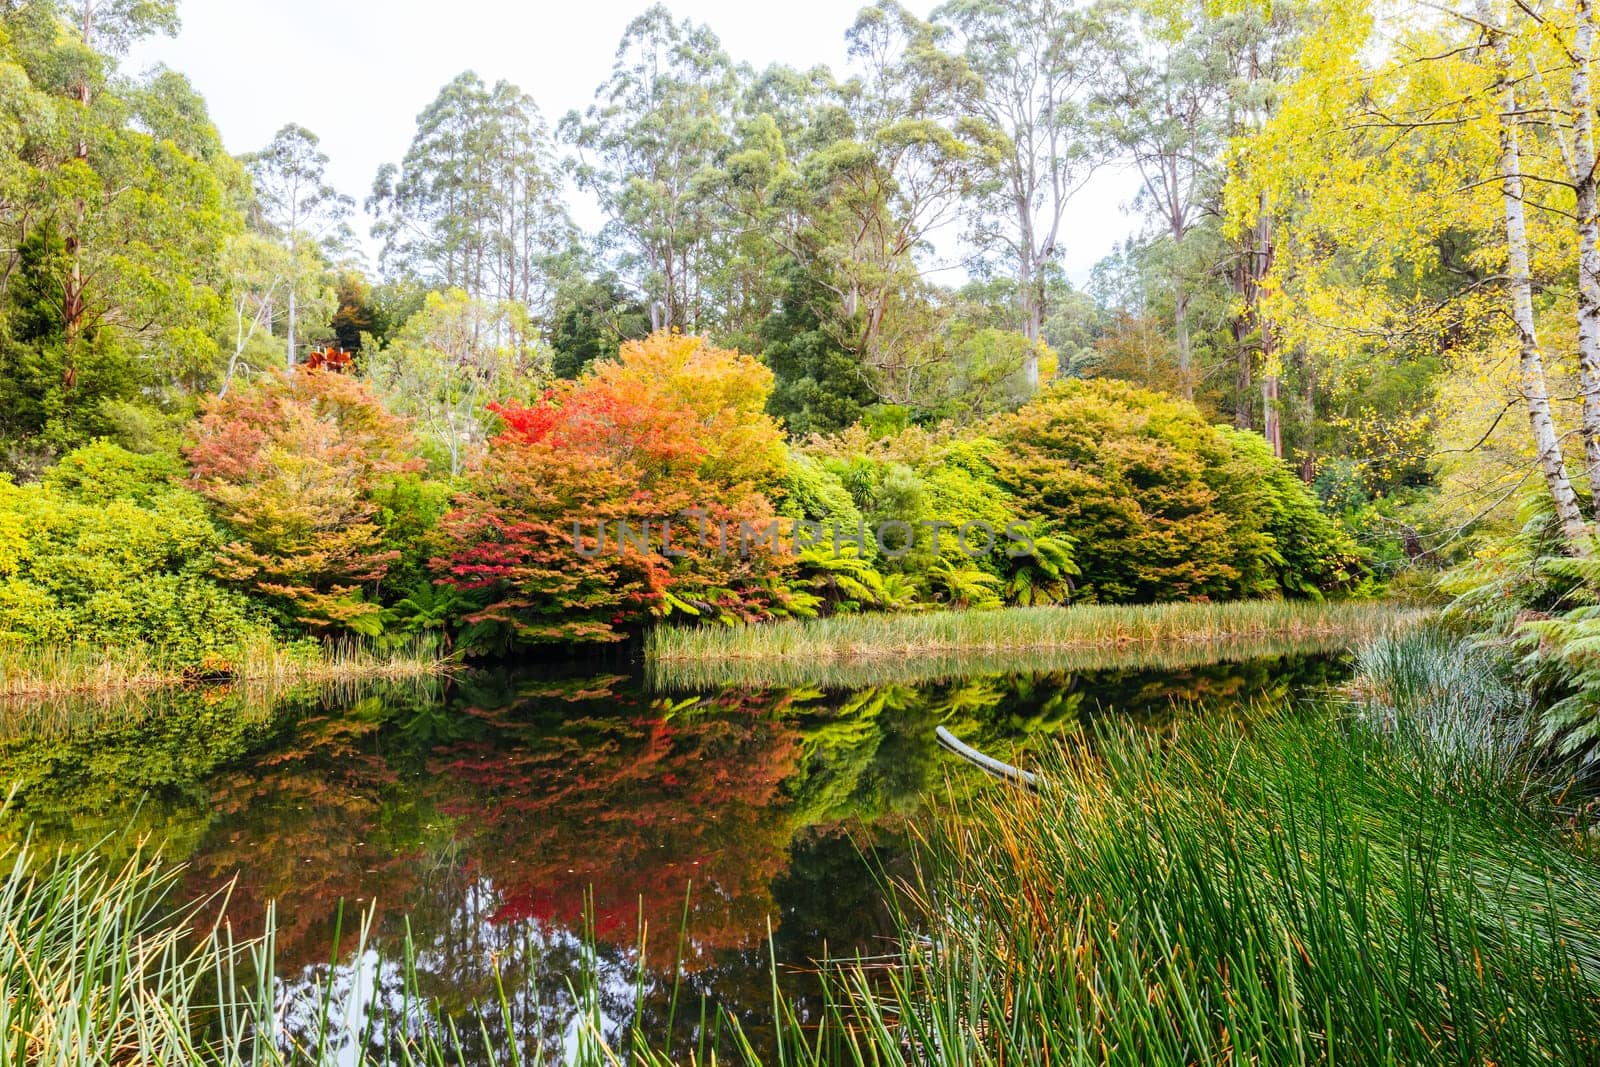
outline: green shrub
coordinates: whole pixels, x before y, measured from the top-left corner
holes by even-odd
[[[1221,425],[1215,429],[1234,451],[1238,467],[1231,491],[1219,502],[1243,530],[1253,528],[1266,536],[1266,545],[1252,537],[1243,544],[1262,546],[1259,554],[1241,563],[1243,589],[1264,592],[1280,590],[1286,595],[1313,598],[1356,588],[1368,571],[1362,552],[1341,525],[1321,509],[1313,492],[1283,463],[1274,456],[1266,440],[1258,434]]]
[[[167,482],[168,462],[128,453],[114,445],[98,443],[71,453],[39,485],[20,487],[0,481],[0,640],[24,644],[82,642],[103,646],[149,645],[186,661],[229,647],[265,629],[246,598],[215,583],[209,573],[222,538],[198,495]]]
[[[1358,552],[1333,522],[1319,512],[1312,494],[1254,436],[1210,425],[1191,403],[1117,381],[1070,381],[1051,388],[994,427],[1002,448],[994,452],[997,481],[1013,495],[1022,514],[1070,536],[1082,574],[1081,593],[1091,600],[1140,602],[1284,595],[1313,596],[1353,587],[1365,573]]]

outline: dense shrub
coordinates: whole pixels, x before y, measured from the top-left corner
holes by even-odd
[[[233,537],[220,552],[219,575],[270,599],[285,620],[320,630],[345,629],[371,635],[380,630],[380,606],[369,597],[401,554],[388,546],[379,520],[381,493],[396,479],[422,467],[406,423],[386,411],[363,382],[340,374],[304,370],[288,374],[271,374],[208,404],[187,451],[195,487],[210,501]]]
[[[499,405],[504,431],[491,441],[486,460],[439,529],[442,549],[434,566],[441,580],[478,599],[481,608],[468,616],[472,645],[617,640],[652,618],[681,614],[703,618],[756,620],[806,604],[782,584],[789,559],[758,540],[741,552],[741,522],[759,531],[777,517],[767,495],[783,481],[782,431],[763,411],[772,375],[751,357],[676,334],[659,333],[623,346],[619,360],[599,362],[575,382],[560,383],[532,406]],[[617,540],[619,522],[638,535],[649,524],[648,547]],[[662,529],[670,519],[672,556],[667,554]]]
[[[996,474],[1027,515],[1055,526],[1074,538],[1085,596],[1102,601],[1145,601],[1273,595],[1316,595],[1352,586],[1362,575],[1361,559],[1348,538],[1317,511],[1313,496],[1255,437],[1210,426],[1193,404],[1114,381],[1073,381],[1054,387],[995,426],[1002,448],[995,453]]]
[[[922,602],[960,607],[992,607],[1002,603],[1043,604],[1070,600],[1076,570],[1070,539],[1043,522],[1028,519],[1011,493],[998,482],[994,462],[1000,443],[987,436],[960,436],[952,426],[935,432],[903,428],[892,436],[876,436],[862,425],[833,437],[813,439],[807,446],[822,468],[845,488],[870,530],[885,522],[904,522],[913,529],[913,541],[902,555],[898,534],[888,536],[890,552],[877,552],[872,562],[887,578],[899,577]],[[871,558],[876,550],[869,533],[867,552]],[[1014,530],[1026,540],[1012,540],[1007,533]],[[974,523],[963,543],[962,527]]]
[[[1367,560],[1345,529],[1319,507],[1316,496],[1288,467],[1273,456],[1265,439],[1255,433],[1221,425],[1217,430],[1234,451],[1242,468],[1235,492],[1222,502],[1228,511],[1242,526],[1253,526],[1269,539],[1262,552],[1245,562],[1243,587],[1247,590],[1282,591],[1285,595],[1313,598],[1357,587],[1367,572]]]
[[[226,648],[267,629],[245,597],[214,582],[209,572],[224,540],[200,497],[166,480],[179,466],[170,458],[138,456],[102,441],[68,454],[40,485],[18,487],[0,479],[0,640],[25,643],[82,642],[104,647],[151,646],[188,661]]]

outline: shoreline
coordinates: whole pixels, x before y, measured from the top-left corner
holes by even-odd
[[[291,645],[255,643],[209,665],[164,661],[160,654],[136,649],[104,651],[64,645],[24,646],[0,649],[0,701],[62,698],[106,697],[171,689],[201,689],[245,685],[286,685],[391,680],[444,676],[457,669],[457,660],[421,646],[378,652],[356,646],[310,649]]]
[[[818,664],[859,662],[921,655],[934,656],[974,653],[1043,653],[1130,649],[1144,645],[1194,647],[1266,640],[1362,639],[1418,622],[1428,610],[1382,601],[1311,602],[1241,601],[1218,604],[1084,605],[1056,608],[1008,608],[989,611],[952,611],[917,614],[856,615],[766,623],[723,629],[705,627],[652,633],[645,651],[651,663],[677,665],[710,662],[776,662],[800,660]]]

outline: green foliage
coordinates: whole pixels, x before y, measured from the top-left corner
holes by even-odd
[[[1274,455],[1263,437],[1222,425],[1217,428],[1234,452],[1241,470],[1228,508],[1242,523],[1255,522],[1271,543],[1241,570],[1265,577],[1286,595],[1317,599],[1326,594],[1353,589],[1367,572],[1367,560],[1344,528],[1318,506],[1318,497]]]
[[[1513,536],[1484,544],[1473,558],[1445,574],[1440,586],[1454,597],[1446,616],[1479,636],[1480,641],[1515,659],[1515,677],[1534,697],[1537,741],[1587,766],[1600,758],[1600,560],[1593,555],[1571,555],[1545,494],[1526,495],[1518,511],[1522,526]]]
[[[10,4],[0,15],[0,65],[6,73],[0,99],[0,188],[4,189],[0,226],[8,252],[0,288],[0,440],[37,442],[59,453],[97,436],[118,435],[134,408],[147,420],[182,419],[194,392],[205,389],[221,371],[219,340],[224,320],[220,258],[224,242],[242,223],[237,197],[244,184],[238,165],[225,153],[200,99],[180,76],[161,70],[142,80],[117,76],[114,57],[137,38],[175,26],[171,3],[95,4],[85,19],[55,3]]]
[[[87,504],[104,503],[125,499],[146,506],[170,492],[174,482],[183,475],[183,466],[175,455],[165,454],[140,455],[104,440],[97,440],[66,455],[42,477],[44,487]]]
[[[261,615],[244,597],[219,585],[209,574],[224,539],[199,496],[171,483],[172,461],[138,456],[102,442],[68,454],[42,485],[17,487],[0,480],[0,641],[28,643],[84,643],[104,647],[149,646],[181,661],[197,661],[206,653],[224,651],[266,631]]]
[[[1346,535],[1317,510],[1315,499],[1255,437],[1211,426],[1191,404],[1119,382],[1064,382],[995,425],[1002,448],[993,459],[1000,483],[1013,493],[1028,517],[1049,523],[1074,539],[1084,595],[1101,601],[1229,598],[1262,595],[1318,596],[1354,586],[1363,573],[1363,563]]]
[[[373,520],[381,531],[382,550],[395,556],[379,586],[384,600],[408,590],[414,590],[429,574],[429,560],[438,547],[430,533],[450,508],[455,490],[451,484],[408,471],[378,481],[372,488],[370,496],[377,509]]]
[[[629,295],[615,276],[606,275],[596,279],[572,282],[557,291],[549,334],[552,351],[551,371],[557,377],[575,379],[596,360],[610,356],[624,341],[641,339],[650,333],[650,321],[647,309]]]
[[[796,519],[804,519],[822,523],[830,534],[832,524],[837,523],[841,529],[857,530],[862,520],[862,515],[840,478],[817,459],[802,452],[789,451],[781,497],[778,504],[779,514]]]

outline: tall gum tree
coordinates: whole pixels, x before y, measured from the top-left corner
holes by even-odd
[[[548,312],[564,255],[576,237],[561,197],[559,165],[546,123],[533,98],[504,80],[490,86],[470,70],[453,79],[418,117],[416,133],[401,164],[381,167],[365,207],[377,219],[372,232],[383,241],[382,262],[387,273],[421,279],[433,287],[461,289],[476,300],[518,305],[534,316]],[[497,339],[523,350],[532,341],[514,328],[515,316],[504,320],[512,334]]]
[[[978,247],[999,252],[1015,271],[1022,331],[1031,342],[1040,342],[1048,307],[1048,271],[1062,254],[1062,224],[1068,204],[1103,157],[1102,145],[1089,118],[1089,102],[1108,71],[1108,25],[1102,5],[1082,6],[1060,0],[954,0],[935,10],[934,23],[953,28],[960,54],[978,80],[964,107],[991,127],[996,150],[989,155],[988,178],[971,202],[972,234]],[[1039,387],[1038,348],[1026,358],[1025,373],[1030,390]]]
[[[1196,286],[1190,277],[1204,270],[1192,261],[1187,239],[1204,216],[1217,213],[1230,85],[1226,46],[1231,37],[1227,20],[1198,5],[1175,7],[1136,3],[1117,8],[1112,30],[1111,63],[1116,76],[1105,78],[1096,90],[1095,117],[1122,154],[1131,161],[1142,183],[1137,200],[1170,244],[1168,271],[1173,301],[1173,327],[1179,390],[1190,398],[1196,385],[1189,310]]]
[[[254,180],[260,226],[277,237],[287,250],[286,307],[286,367],[293,368],[297,362],[299,308],[305,283],[319,273],[314,260],[319,245],[345,231],[345,221],[353,208],[353,201],[333,188],[324,178],[329,157],[320,150],[318,137],[304,126],[289,124],[280,129],[266,148],[243,158]]]
[[[619,45],[611,77],[596,90],[594,103],[583,113],[569,112],[557,127],[561,138],[577,152],[568,165],[578,186],[596,195],[608,220],[602,240],[616,250],[616,267],[648,302],[654,329],[700,329],[712,315],[705,294],[706,278],[713,273],[719,221],[715,199],[707,194],[706,181],[729,142],[729,121],[735,95],[734,67],[711,30],[687,20],[677,21],[658,3],[630,23]]]

